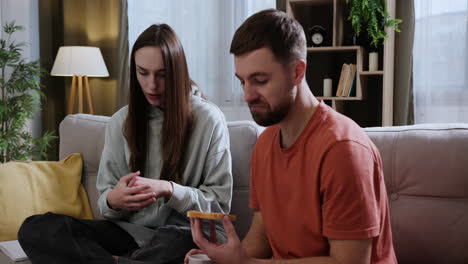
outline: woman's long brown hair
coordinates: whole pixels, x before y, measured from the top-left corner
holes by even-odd
[[[166,72],[165,85],[165,91],[162,99],[164,116],[161,140],[163,164],[161,171],[160,179],[181,183],[184,166],[184,159],[194,120],[191,109],[191,85],[194,84],[190,78],[183,48],[173,29],[165,24],[157,24],[149,27],[138,37],[132,49],[130,67],[130,86],[128,112],[123,131],[131,153],[129,166],[132,172],[140,171],[143,176],[145,172],[147,158],[148,134],[148,112],[151,106],[147,101],[138,82],[136,74],[135,52],[141,48],[148,46],[160,47]]]

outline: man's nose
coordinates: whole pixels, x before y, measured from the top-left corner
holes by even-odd
[[[250,85],[246,83],[245,83],[243,87],[244,96],[244,100],[248,103],[252,102],[259,98],[259,95],[255,89],[255,88]]]

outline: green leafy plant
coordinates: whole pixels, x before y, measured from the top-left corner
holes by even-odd
[[[39,105],[41,99],[46,98],[41,91],[40,78],[45,72],[39,65],[39,61],[28,62],[21,57],[22,48],[28,44],[24,42],[17,43],[12,39],[12,35],[17,31],[25,29],[21,26],[17,26],[12,22],[6,24],[3,29],[6,39],[0,39],[0,88],[1,92],[0,96],[0,164],[12,160],[22,160],[46,158],[46,151],[50,144],[51,140],[56,138],[53,133],[47,132],[40,138],[33,138],[30,133],[24,130],[26,121],[32,119],[35,112],[41,109]]]
[[[372,47],[376,48],[386,40],[388,36],[385,30],[386,27],[390,27],[394,28],[396,32],[400,32],[398,25],[403,21],[399,19],[391,19],[386,8],[386,1],[384,0],[346,0],[347,5],[351,1],[351,2],[348,20],[350,20],[354,31],[358,37],[365,28]]]

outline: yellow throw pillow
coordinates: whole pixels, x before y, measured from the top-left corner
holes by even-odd
[[[46,213],[48,211],[85,219],[93,219],[92,212],[90,208],[88,198],[85,190],[81,183],[82,169],[83,165],[80,153],[75,153],[60,161],[56,162],[44,161],[22,162],[10,162],[0,165],[0,241],[17,240],[17,233],[24,219],[32,215]]]

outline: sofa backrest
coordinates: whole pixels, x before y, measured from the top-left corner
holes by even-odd
[[[365,130],[380,152],[383,161],[384,175],[388,194],[394,245],[399,264],[422,263],[468,263],[468,177],[468,124],[432,124],[411,126],[367,128]],[[87,191],[95,218],[102,218],[97,207],[97,192],[95,186],[97,172],[104,141],[104,132],[109,117],[79,114],[67,116],[60,125],[60,159],[77,152],[83,154],[84,164],[83,183]],[[233,162],[234,189],[232,205],[232,213],[238,215],[239,221],[234,223],[237,231],[241,238],[246,234],[250,225],[252,213],[248,206],[249,195],[250,161],[251,152],[261,130],[256,124],[247,120],[237,122],[228,122]]]
[[[379,150],[383,163],[385,181],[388,194],[394,245],[399,264],[420,263],[468,263],[468,124],[426,124],[409,126],[393,127],[365,128],[365,130]]]
[[[104,143],[105,130],[109,117],[84,114],[77,114],[73,115],[69,115],[60,123],[60,143],[59,158],[62,159],[72,153],[81,153],[84,161],[83,176],[82,182],[87,192],[92,210],[95,218],[102,219],[97,205],[98,193],[96,189],[96,179],[102,150]],[[244,236],[250,227],[252,212],[248,207],[249,193],[250,165],[250,156],[257,139],[260,133],[261,128],[251,121],[237,121],[235,122],[228,122],[228,127],[230,138],[232,160],[233,180],[233,198],[231,206],[231,213],[237,215],[239,220],[234,223],[236,229],[240,237]]]

